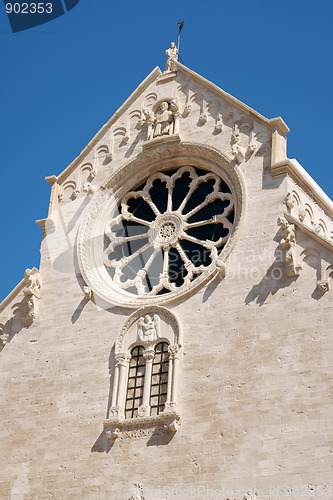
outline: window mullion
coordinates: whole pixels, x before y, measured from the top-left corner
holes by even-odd
[[[117,370],[115,374],[115,382],[114,386],[113,395],[116,399],[115,404],[113,409],[115,414],[117,414],[120,418],[124,418],[124,411],[126,392],[126,385],[127,381],[130,356],[129,354],[119,354],[116,358]],[[115,387],[117,383],[117,388]]]
[[[176,344],[173,346],[169,346],[169,354],[170,358],[172,361],[173,365],[172,374],[171,397],[170,405],[171,409],[176,407],[177,396],[178,390],[179,367],[179,346],[180,345]]]
[[[143,392],[142,403],[138,411],[139,416],[150,416],[150,397],[151,387],[152,369],[152,365],[155,353],[153,349],[147,349],[143,352],[143,356],[145,360],[145,368],[144,385]]]

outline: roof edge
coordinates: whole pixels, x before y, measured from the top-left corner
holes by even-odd
[[[288,159],[279,161],[271,165],[271,170],[273,178],[274,177],[285,174],[289,174],[293,179],[298,181],[310,191],[313,197],[318,203],[328,211],[330,216],[333,218],[333,201],[329,197],[316,182],[310,175],[300,164],[296,159]]]
[[[25,285],[25,279],[23,278],[16,286],[5,298],[0,304],[0,314],[4,310],[19,293],[24,287]]]
[[[268,119],[259,113],[255,110],[222,89],[216,85],[189,68],[182,64],[178,61],[175,61],[175,65],[181,70],[188,74],[193,78],[199,81],[216,93],[218,93],[223,97],[233,104],[260,120],[264,122],[268,127],[273,128],[278,128],[284,136],[291,130],[289,128],[281,117],[271,118],[273,119]]]
[[[155,80],[163,73],[157,65],[152,72],[146,77],[112,116],[100,129],[87,145],[75,159],[57,176],[56,181],[61,182],[72,172],[84,157],[88,154],[98,141],[101,137],[111,126],[126,110],[145,89]]]

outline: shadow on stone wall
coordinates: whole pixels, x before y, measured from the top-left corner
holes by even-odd
[[[8,320],[4,323],[0,323],[0,352],[3,350],[7,343],[9,343],[16,334],[20,332],[24,328],[26,328],[30,325],[24,325],[22,322],[22,317],[26,314],[27,310],[27,299],[25,296],[21,301],[16,303],[11,306],[10,311],[10,316]]]

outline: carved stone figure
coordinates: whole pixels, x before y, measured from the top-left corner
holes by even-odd
[[[133,490],[131,497],[128,499],[131,500],[145,500],[143,488],[143,485],[141,484],[135,484],[134,487],[134,492]]]
[[[21,317],[22,323],[27,326],[28,326],[33,322],[36,317],[37,305],[40,298],[41,280],[39,271],[35,268],[31,269],[26,269],[24,277],[26,285],[23,292],[26,297],[27,314]]]
[[[174,126],[173,133],[175,134],[179,134],[179,128],[181,112],[180,111],[179,105],[176,99],[173,99],[170,103],[170,110],[172,111],[174,119]]]
[[[295,200],[292,193],[289,192],[287,195],[285,202],[287,208],[291,210],[295,205]]]
[[[172,125],[174,121],[173,112],[169,108],[169,104],[165,101],[161,103],[161,104],[156,114],[155,119],[154,133],[153,136],[156,137],[165,135],[169,135],[173,133],[173,129]]]
[[[232,153],[235,159],[238,164],[247,159],[255,152],[256,147],[255,138],[252,131],[247,146],[243,146],[241,142],[240,133],[239,129],[238,124],[235,124],[233,132],[231,138],[231,147]]]
[[[301,268],[300,264],[298,263],[296,249],[296,241],[295,228],[294,224],[290,224],[284,217],[279,217],[277,223],[282,229],[282,237],[280,243],[285,250],[284,258],[286,266],[286,271],[288,276],[299,276]]]
[[[92,291],[90,287],[86,286],[85,285],[83,289],[86,300],[91,300],[92,296]]]
[[[10,336],[9,334],[4,333],[0,335],[0,343],[3,347],[4,346],[9,342]]]
[[[159,334],[159,318],[157,314],[152,315],[148,315],[148,314],[143,317],[139,318],[138,323],[138,327],[137,334],[139,339],[143,342],[153,342],[158,338]]]
[[[166,72],[172,72],[177,70],[175,63],[178,59],[178,50],[175,43],[173,42],[172,41],[170,48],[165,51],[166,55],[168,56],[166,64]]]
[[[25,289],[25,294],[31,294],[37,296],[39,299],[40,295],[40,287],[41,289],[40,280],[40,276],[39,272],[35,269],[29,270],[31,269],[26,269],[24,276],[26,286]],[[30,292],[31,293],[26,293],[26,292]]]
[[[143,116],[141,120],[140,119],[140,124],[143,125],[146,123],[148,128],[147,139],[149,140],[153,138],[153,128],[155,120],[155,117],[153,112],[147,108],[142,109],[142,114]]]

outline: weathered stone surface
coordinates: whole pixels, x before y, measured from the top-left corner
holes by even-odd
[[[177,70],[163,74],[156,68],[77,159],[58,177],[47,178],[52,185],[50,214],[41,224],[45,233],[42,241],[40,273],[42,282],[38,298],[38,307],[32,323],[26,324],[20,319],[29,312],[26,300],[24,279],[0,307],[0,386],[1,442],[0,467],[0,498],[7,498],[168,499],[193,491],[198,498],[278,498],[289,498],[287,489],[330,498],[332,455],[332,290],[328,289],[333,262],[332,245],[332,204],[312,180],[303,174],[300,166],[285,157],[285,135],[288,130],[281,119],[268,120],[173,60]],[[210,149],[211,165],[223,155],[226,170],[237,172],[245,193],[235,198],[239,217],[236,237],[223,262],[216,262],[216,268],[197,289],[186,289],[171,301],[160,300],[169,312],[165,332],[175,332],[178,320],[183,340],[166,333],[177,372],[177,428],[171,430],[146,419],[144,424],[124,426],[116,436],[107,436],[104,423],[110,416],[116,362],[115,353],[126,356],[126,348],[117,350],[116,342],[124,328],[131,333],[133,307],[106,302],[80,274],[79,233],[96,195],[108,193],[116,183],[122,188],[122,169],[136,161],[134,174],[128,171],[126,181],[133,189],[154,173],[165,169],[165,160],[157,153],[168,145],[172,156],[175,142],[195,151],[201,145]],[[172,107],[172,134],[149,134],[149,127],[162,101]],[[154,319],[156,328],[147,332],[147,345],[164,334],[153,314],[159,314],[159,305],[144,297],[148,309],[137,314],[148,323]],[[151,161],[148,171],[140,163],[143,146]],[[134,344],[144,334],[134,327],[132,332]],[[299,274],[288,272],[292,263],[299,265]],[[276,222],[283,217],[286,236]],[[178,119],[178,136],[172,138]],[[177,157],[169,159],[177,169]],[[291,247],[293,260],[286,253]]]

